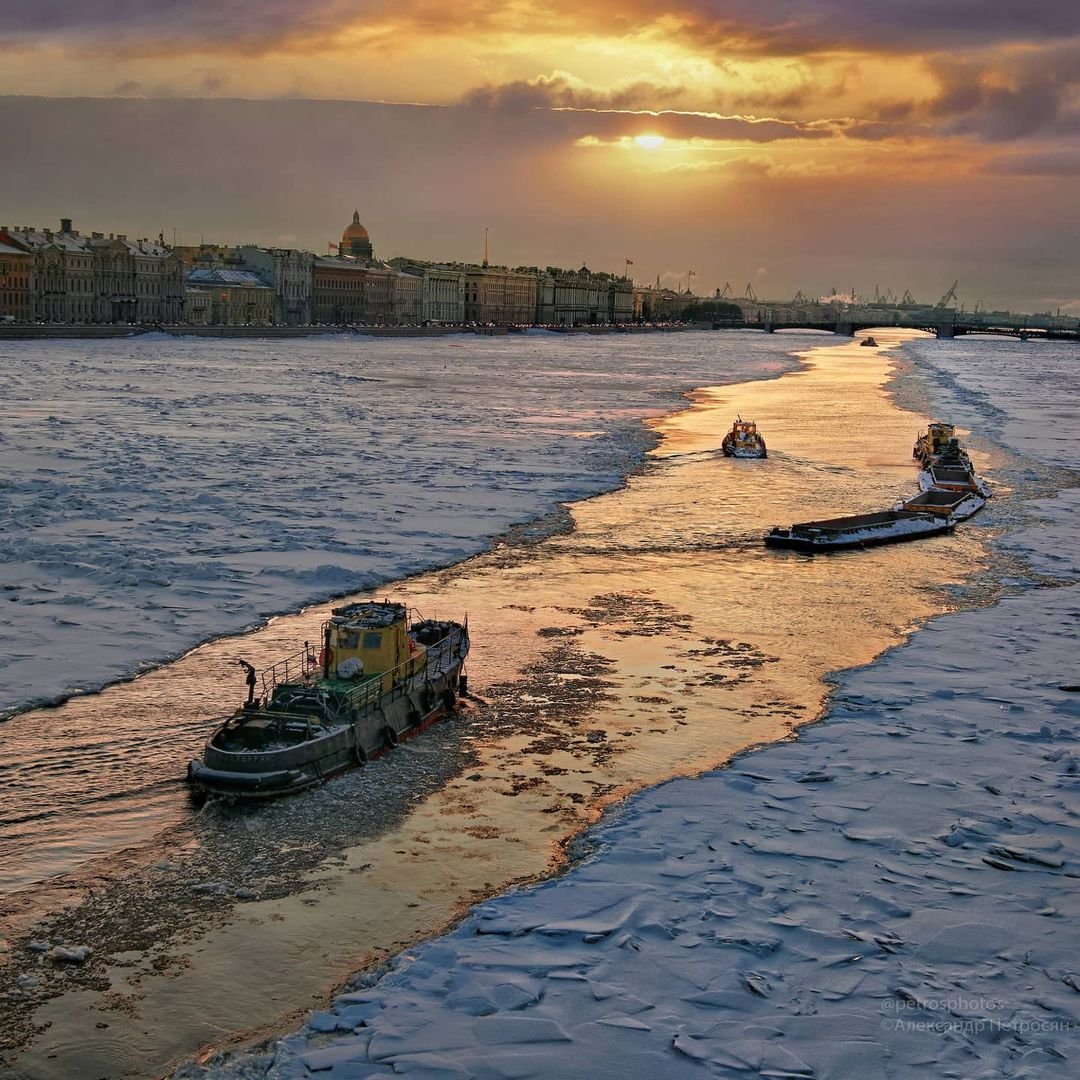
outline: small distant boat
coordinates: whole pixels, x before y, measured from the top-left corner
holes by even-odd
[[[404,603],[364,601],[334,609],[323,625],[319,653],[306,643],[303,650],[261,673],[262,695],[255,696],[259,680],[253,665],[238,661],[247,671],[248,700],[216,728],[205,744],[202,759],[189,762],[188,779],[196,793],[238,800],[266,798],[300,791],[352,766],[359,766],[413,737],[454,708],[458,692],[464,691],[465,679],[462,669],[470,647],[467,623],[427,619],[413,620]]]
[[[807,553],[822,553],[909,541],[950,532],[955,528],[955,520],[930,513],[903,511],[883,511],[796,524],[786,529],[777,526],[763,538],[766,546],[790,549]]]
[[[860,342],[860,346],[867,347],[878,347],[878,344],[873,336],[868,336]]]
[[[744,421],[738,416],[730,432],[725,435],[720,448],[725,456],[739,458],[767,458],[766,444],[762,436],[758,433],[756,425],[753,421]]]

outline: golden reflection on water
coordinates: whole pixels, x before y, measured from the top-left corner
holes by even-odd
[[[503,547],[453,568],[417,577],[389,590],[431,615],[469,614],[474,643],[468,666],[471,689],[489,704],[469,730],[477,763],[422,802],[398,828],[348,851],[338,869],[322,870],[317,893],[243,905],[240,916],[202,936],[169,979],[146,977],[138,986],[138,1020],[109,1012],[109,1042],[94,1027],[93,994],[70,994],[40,1008],[37,1021],[54,1023],[51,1063],[40,1046],[23,1056],[30,1076],[60,1076],[76,1049],[84,1063],[108,1062],[112,1053],[150,1070],[226,1033],[281,1023],[289,1008],[326,992],[336,979],[440,926],[477,897],[545,871],[558,843],[618,795],[664,779],[714,766],[747,747],[785,737],[821,711],[830,672],[866,663],[947,604],[941,586],[963,580],[984,557],[974,532],[819,558],[767,550],[760,538],[772,525],[888,506],[917,487],[911,445],[925,418],[896,408],[883,388],[890,372],[885,348],[900,338],[882,331],[879,351],[848,344],[811,351],[802,370],[777,380],[701,389],[685,411],[654,421],[661,440],[645,470],[619,491],[571,507],[574,528],[530,547]],[[110,693],[127,720],[174,747],[170,770],[179,773],[178,740],[193,754],[205,732],[185,736],[166,702],[185,700],[184,726],[193,713],[211,717],[230,705],[239,685],[230,663],[239,653],[261,666],[314,637],[325,607],[281,619],[246,639],[211,643],[171,666]],[[733,461],[719,455],[720,440],[736,414],[756,420],[770,447],[766,461]],[[158,800],[159,824],[184,817],[173,793]],[[65,706],[70,713],[102,707],[93,699]],[[575,707],[575,694],[594,688],[587,708]],[[132,804],[131,838],[145,828]],[[115,752],[106,732],[100,752]],[[76,714],[62,728],[79,729]]]
[[[946,609],[942,585],[962,581],[983,557],[972,533],[820,558],[765,549],[760,537],[773,525],[887,507],[918,488],[910,449],[925,418],[896,408],[883,388],[889,373],[883,354],[849,344],[807,353],[805,369],[777,380],[700,390],[688,410],[654,422],[661,439],[650,467],[621,490],[571,507],[575,528],[517,556],[497,552],[471,561],[451,573],[409,580],[405,590],[414,604],[452,610],[469,609],[478,645],[469,665],[475,687],[501,678],[507,640],[514,642],[516,664],[551,641],[535,636],[541,627],[576,627],[575,646],[616,662],[605,677],[615,700],[591,713],[588,723],[615,752],[589,770],[590,780],[620,792],[720,763],[738,750],[782,737],[819,713],[832,671],[864,664],[904,637],[920,621]],[[771,449],[765,461],[724,459],[717,448],[736,413],[756,420]],[[582,786],[574,774],[546,778],[525,805],[497,803],[489,816],[498,826]],[[489,780],[530,765],[519,756],[526,737],[513,737],[480,747]],[[878,337],[883,347],[897,340],[883,331]],[[453,799],[454,784],[433,802]]]

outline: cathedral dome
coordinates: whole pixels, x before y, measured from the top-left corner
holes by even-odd
[[[368,241],[370,239],[368,232],[364,226],[360,224],[358,211],[354,211],[352,222],[344,230],[342,236],[342,244],[347,247],[352,240]]]
[[[352,222],[343,230],[339,253],[361,259],[371,260],[374,256],[368,232],[364,226],[360,224],[358,211],[354,211]]]

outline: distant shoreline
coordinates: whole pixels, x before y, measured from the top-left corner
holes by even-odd
[[[505,326],[475,327],[454,326],[402,327],[298,326],[185,326],[181,325],[143,326],[109,325],[91,326],[10,324],[0,326],[0,340],[87,339],[108,339],[137,337],[153,333],[162,333],[175,337],[198,337],[252,339],[256,338],[285,339],[313,336],[344,335],[383,337],[440,337],[460,335],[499,336],[522,333],[528,330],[546,330],[553,333],[587,334],[666,332],[708,328],[708,324],[658,325],[623,324],[611,326],[543,327],[510,328]]]

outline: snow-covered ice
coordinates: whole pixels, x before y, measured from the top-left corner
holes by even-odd
[[[212,636],[233,632],[307,603],[378,585],[476,553],[510,526],[544,517],[560,503],[615,488],[651,441],[641,418],[676,408],[680,393],[704,385],[777,375],[792,368],[797,339],[745,334],[670,333],[608,336],[529,335],[500,338],[229,341],[143,337],[131,340],[0,342],[0,394],[5,404],[0,441],[0,718],[6,710],[106,684],[177,654]]]
[[[1080,548],[1076,526],[1080,488],[1038,502],[1039,525],[1015,530],[999,541],[1027,559],[1027,576],[997,605],[942,617],[868,668],[843,675],[825,722],[698,778],[675,780],[630,798],[587,835],[585,856],[564,877],[482,903],[454,931],[401,955],[382,977],[360,978],[303,1028],[256,1055],[182,1068],[177,1077],[351,1078],[394,1075],[421,1078],[620,1080],[714,1076],[853,1078],[1075,1077],[1080,997],[1077,800],[1080,785],[1080,695],[1060,688],[1078,682]],[[1077,376],[1064,349],[1025,353],[1037,371],[1000,363],[1002,345],[920,343],[913,350],[944,413],[967,408],[960,420],[1013,451],[1016,477],[1080,465],[1077,415]],[[1057,410],[1056,424],[1039,429],[1046,410]]]

